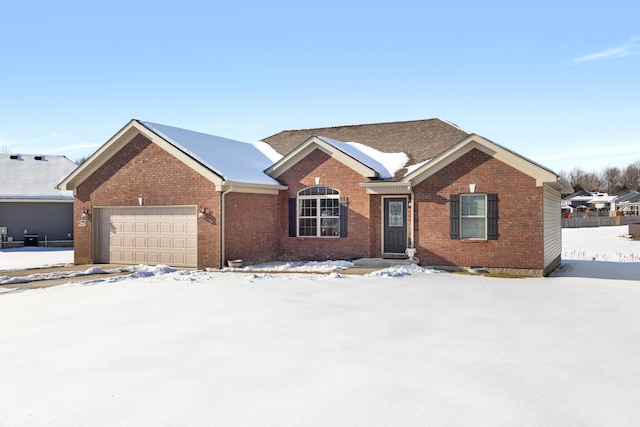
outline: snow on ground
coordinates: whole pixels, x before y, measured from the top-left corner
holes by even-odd
[[[55,248],[33,247],[23,247],[25,248],[0,249],[0,272],[5,271],[56,266],[72,265],[74,261],[74,253],[73,248]]]
[[[445,273],[423,268],[395,268],[363,277],[339,273],[274,273],[265,268],[238,272],[179,271],[165,266],[137,266],[133,275],[0,295],[0,425],[22,426],[111,425],[280,425],[285,426],[376,425],[601,425],[634,426],[640,423],[640,284],[640,263],[630,256],[640,253],[640,242],[618,237],[626,227],[564,230],[564,251],[578,254],[550,278],[508,279]],[[621,261],[596,257],[620,252],[630,255]],[[5,264],[7,251],[0,251],[0,270],[13,268]]]

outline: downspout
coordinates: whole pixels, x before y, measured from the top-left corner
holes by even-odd
[[[221,250],[220,254],[221,258],[221,268],[224,268],[225,264],[225,195],[233,191],[233,185],[231,185],[228,190],[221,193]]]
[[[414,219],[415,218],[414,195],[413,187],[411,185],[410,190],[410,200],[411,212],[410,233],[411,244],[410,246],[411,248],[415,248],[415,242],[414,238],[415,234],[414,228],[415,224]]]

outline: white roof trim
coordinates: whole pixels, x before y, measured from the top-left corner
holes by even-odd
[[[364,177],[369,178],[377,178],[379,174],[376,170],[360,161],[319,137],[312,136],[270,167],[265,171],[268,175],[275,179],[306,157],[312,152],[317,149],[323,152],[344,164],[360,174]]]
[[[222,185],[222,179],[220,176],[196,161],[192,157],[180,150],[175,146],[156,134],[134,119],[129,122],[95,152],[81,165],[61,182],[57,185],[57,189],[72,190],[94,173],[112,157],[131,141],[136,135],[141,134],[195,170],[216,185]]]
[[[225,181],[219,188],[219,191],[226,191],[238,193],[266,194],[277,195],[282,190],[287,190],[288,186],[283,185],[277,186],[265,184],[250,184],[242,182]]]
[[[410,194],[412,190],[412,186],[411,183],[402,182],[394,181],[387,181],[383,182],[369,182],[359,183],[360,186],[365,188],[367,194]]]
[[[447,166],[451,163],[474,149],[477,149],[506,164],[517,169],[536,180],[536,186],[541,187],[546,184],[557,190],[561,190],[567,187],[559,178],[556,174],[540,165],[517,154],[476,134],[472,134],[411,173],[405,176],[402,181],[408,181],[414,186],[423,181]]]
[[[131,141],[136,136],[141,134],[154,143],[216,185],[216,189],[220,189],[227,183],[218,171],[198,160],[194,155],[182,148],[178,142],[173,142],[160,135],[138,120],[131,120],[73,172],[57,185],[58,189],[74,190],[77,186],[94,173],[112,157]],[[260,192],[270,189],[279,190],[284,188],[280,185],[240,182],[228,182],[236,186],[241,186],[246,192],[251,188],[260,188]]]

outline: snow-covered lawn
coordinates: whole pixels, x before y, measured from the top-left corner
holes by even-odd
[[[390,425],[553,425],[640,426],[640,285],[640,242],[618,237],[627,227],[594,229],[564,230],[563,256],[574,254],[552,278],[506,279],[443,273],[427,269],[390,269],[384,274],[353,276],[250,271],[245,273],[183,272],[164,267],[139,267],[133,276],[43,289],[0,293],[0,425],[17,426],[117,425],[146,426],[204,425],[363,426]],[[0,251],[0,270],[9,269],[14,252]],[[612,259],[619,251],[625,258]]]

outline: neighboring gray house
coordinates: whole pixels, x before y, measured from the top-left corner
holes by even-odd
[[[73,245],[73,192],[56,190],[56,184],[75,169],[77,165],[65,157],[58,155],[33,155],[0,153],[0,236],[4,247],[45,245],[68,246]]]

